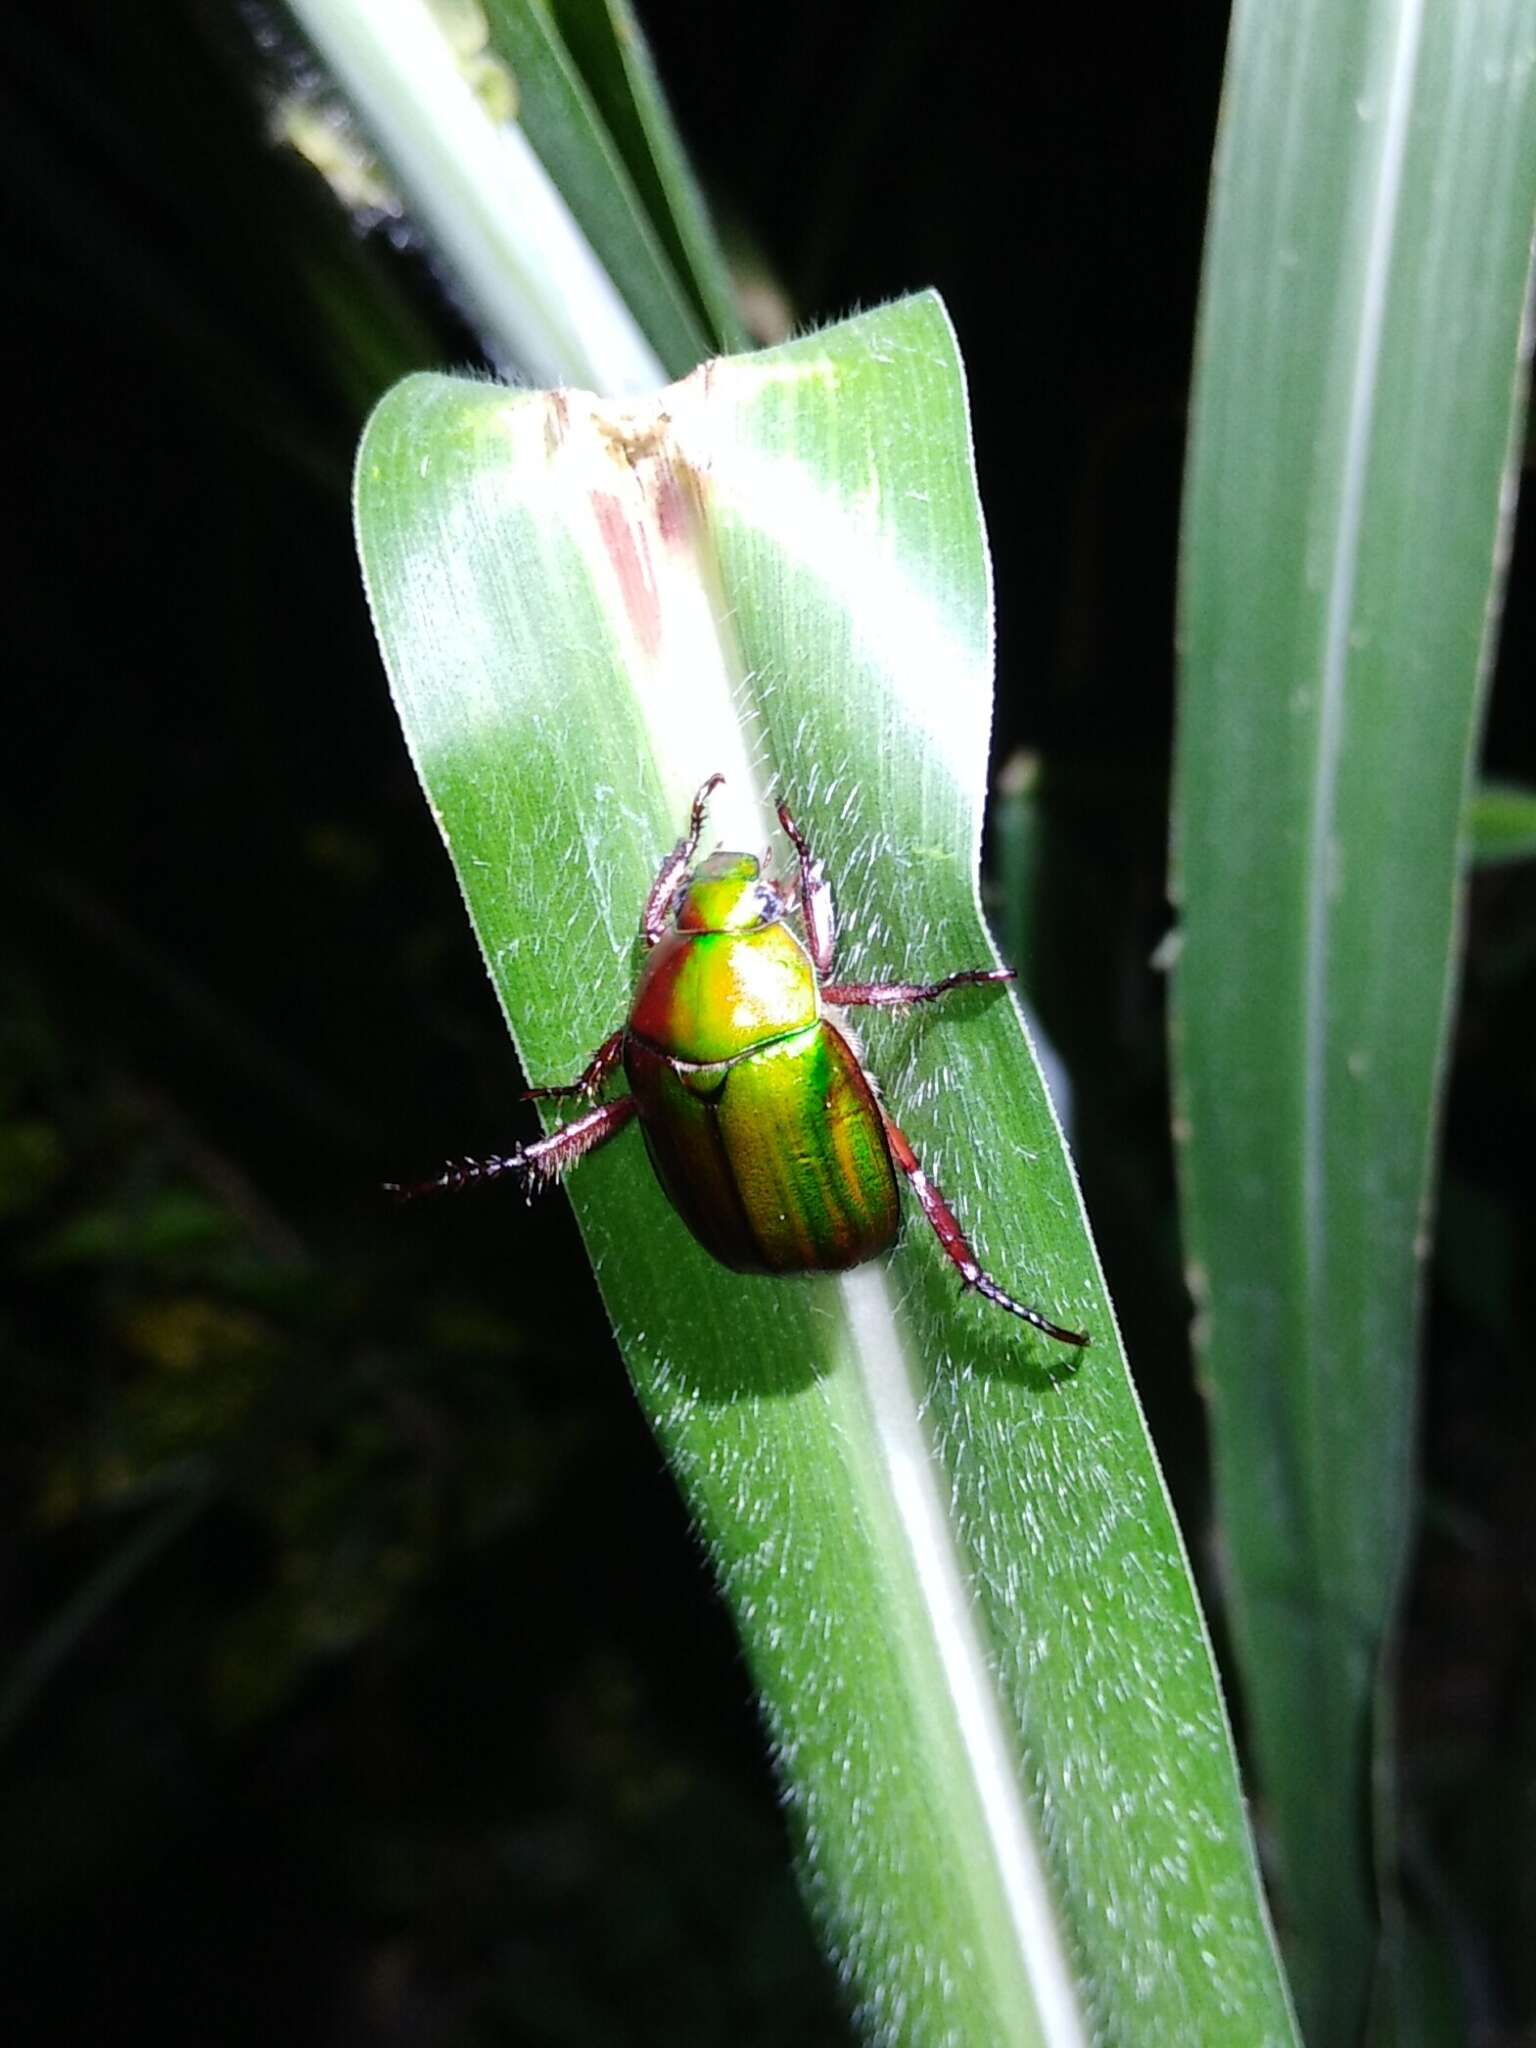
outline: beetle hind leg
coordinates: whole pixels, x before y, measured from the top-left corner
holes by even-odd
[[[538,1086],[525,1091],[521,1100],[535,1100],[580,1097],[590,1100],[598,1094],[619,1064],[622,1057],[625,1033],[621,1028],[604,1041],[593,1054],[577,1079],[573,1083]]]
[[[510,1176],[529,1201],[560,1179],[583,1158],[618,1134],[637,1112],[634,1098],[625,1096],[586,1112],[540,1139],[506,1154],[448,1162],[438,1175],[416,1183],[386,1184],[386,1191],[403,1200],[459,1191]]]
[[[1090,1343],[1088,1334],[1070,1331],[1008,1295],[980,1265],[939,1189],[927,1178],[907,1138],[887,1112],[881,1111],[893,1158],[911,1182],[926,1217],[967,1290],[973,1291],[1060,1343],[1079,1349]]]

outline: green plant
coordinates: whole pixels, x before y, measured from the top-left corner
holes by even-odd
[[[747,1647],[799,1825],[809,1895],[879,2037],[1068,2040],[1139,2025],[1280,2040],[1290,2035],[1203,1630],[1050,1118],[1010,1012],[995,1005],[943,1034],[876,1017],[867,1036],[925,1151],[988,1243],[1029,1245],[1031,1287],[1096,1334],[1093,1369],[1062,1396],[1047,1358],[976,1317],[918,1236],[884,1269],[781,1288],[727,1279],[679,1237],[637,1147],[616,1146],[572,1176],[571,1191],[634,1383],[685,1490]],[[530,1076],[560,1079],[625,1012],[636,910],[687,797],[707,773],[725,772],[713,826],[732,845],[762,842],[769,779],[807,815],[839,885],[853,973],[914,972],[927,954],[986,959],[973,866],[989,713],[990,578],[975,497],[959,366],[941,309],[922,300],[784,348],[719,364],[650,401],[516,395],[437,379],[406,383],[378,411],[359,455],[356,516],[370,599],[407,733]],[[418,96],[422,68],[340,35],[364,16],[312,5],[301,10],[383,139],[467,95],[445,73]],[[566,237],[528,298],[561,325]],[[588,337],[561,367],[578,378],[608,358]],[[426,199],[426,219],[455,215],[452,195]]]
[[[793,313],[721,258],[633,19],[589,0],[298,0],[327,70],[257,16],[184,5],[152,39],[122,9],[15,23],[0,131],[23,228],[6,274],[25,508],[13,659],[22,710],[0,1025],[7,1489],[17,1527],[0,1864],[25,1934],[2,1998],[12,2032],[83,2036],[145,2001],[165,2041],[343,2025],[484,2041],[840,2041],[850,1998],[819,1961],[786,1868],[796,1830],[813,1913],[872,2032],[907,2040],[1291,2037],[1202,1626],[1067,1161],[1009,993],[869,1023],[868,1060],[991,1265],[1095,1336],[1081,1369],[963,1298],[915,1214],[893,1259],[841,1281],[737,1283],[701,1258],[659,1198],[632,1131],[571,1181],[602,1302],[561,1197],[390,1210],[376,1183],[536,1129],[381,691],[342,509],[357,428],[397,378],[479,354],[477,377],[410,376],[377,407],[358,475],[359,534],[396,698],[531,1080],[563,1079],[629,1001],[638,900],[699,776],[729,772],[714,835],[761,850],[782,791],[830,858],[852,974],[991,959],[974,887],[988,720],[992,593],[957,337],[931,294],[752,355]],[[667,16],[653,16],[691,133],[806,305],[830,315],[935,272],[961,319],[999,598],[998,783],[985,896],[1071,1144],[1238,1707],[1259,1839],[1310,2039],[1443,2042],[1517,2028],[1532,2004],[1523,1812],[1536,1733],[1524,1599],[1531,1006],[1532,727],[1505,675],[1482,795],[1464,802],[1511,489],[1531,180],[1525,0],[1462,8],[1292,0],[1237,12],[1212,223],[1186,525],[1181,928],[1162,909],[1173,468],[1219,25],[1199,9],[1134,22],[1146,66],[1106,65],[1114,18],[1021,17],[1017,59],[916,9]],[[1417,1243],[1459,950],[1457,841],[1480,863],[1430,1296],[1428,1487],[1408,1467]],[[1158,966],[1177,967],[1185,1222],[1175,1214]],[[731,1628],[702,1578],[690,1518],[727,1588],[790,1796],[783,1828]],[[1215,1403],[1219,1497],[1209,1519],[1180,1251]],[[1414,1522],[1423,1528],[1403,1679],[1379,1650]],[[995,239],[996,186],[1029,262]]]
[[[1472,767],[1508,549],[1525,393],[1523,331],[1536,187],[1535,9],[1506,3],[1462,13],[1393,0],[1357,5],[1238,6],[1209,241],[1186,507],[1176,880],[1179,914],[1174,1050],[1189,1267],[1211,1423],[1231,1609],[1305,2023],[1319,2044],[1359,2039],[1372,2000],[1386,2037],[1415,2018],[1399,1923],[1391,1641],[1416,1505],[1414,1430],[1421,1279],[1434,1221],[1434,1150],[1458,975]],[[1504,804],[1505,829],[1518,844],[1520,804]]]

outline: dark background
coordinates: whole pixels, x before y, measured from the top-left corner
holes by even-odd
[[[743,1669],[670,1483],[634,1408],[563,1202],[389,1211],[380,1179],[531,1130],[512,1056],[393,718],[357,587],[346,496],[351,449],[369,403],[405,367],[476,360],[419,252],[357,237],[308,168],[264,143],[256,65],[234,9],[98,5],[14,16],[0,98],[0,183],[9,204],[0,346],[11,439],[4,539],[11,745],[0,936],[0,1339],[4,1353],[0,1877],[11,1950],[0,1973],[0,2025],[19,2042],[759,2044],[844,2040],[841,1998],[806,1929]],[[1008,31],[956,10],[795,0],[770,11],[656,0],[642,10],[683,132],[716,204],[755,239],[805,321],[936,283],[965,349],[999,589],[998,761],[1025,745],[1044,760],[1034,901],[998,909],[1032,931],[1031,990],[1075,1080],[1078,1159],[1127,1337],[1187,1530],[1205,1528],[1204,1451],[1186,1344],[1167,1131],[1161,984],[1176,502],[1200,243],[1226,18],[1218,4],[1021,10]],[[1536,869],[1476,881],[1429,1312],[1425,1510],[1402,1689],[1407,1862],[1415,1912],[1443,1945],[1469,2033],[1504,2042],[1530,2017],[1535,1728],[1531,1356]],[[1521,535],[1490,729],[1490,766],[1536,780],[1530,689],[1536,566]]]

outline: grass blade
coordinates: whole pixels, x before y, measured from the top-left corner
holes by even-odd
[[[700,191],[675,130],[640,23],[624,0],[553,0],[565,38],[656,227],[668,246],[677,275],[689,280],[716,354],[746,347],[748,340],[736,311],[729,275]]]
[[[1498,865],[1536,857],[1536,791],[1515,783],[1492,781],[1481,784],[1474,796],[1471,813],[1471,850],[1473,862],[1479,865]]]
[[[665,373],[636,319],[581,231],[520,124],[493,121],[460,71],[447,40],[421,0],[291,0],[292,11],[353,106],[455,284],[493,355],[541,382],[581,381],[608,392],[652,390]]]
[[[569,1189],[633,1384],[689,1501],[737,1620],[801,1834],[807,1894],[878,2038],[914,2042],[1293,2038],[1205,1635],[1053,1117],[1006,993],[961,998],[945,1017],[872,1016],[862,1037],[895,1109],[999,1276],[1095,1336],[1085,1368],[1063,1389],[1060,1354],[1010,1320],[962,1298],[933,1239],[912,1225],[892,1258],[838,1280],[744,1281],[711,1264],[670,1215],[633,1132],[583,1163]],[[370,600],[401,717],[527,1072],[538,1083],[569,1078],[627,1010],[639,906],[699,781],[726,772],[709,837],[753,849],[770,843],[770,792],[791,796],[838,886],[845,975],[909,974],[993,958],[978,908],[976,861],[990,706],[990,580],[971,460],[962,375],[943,308],[924,297],[763,355],[714,364],[644,408],[417,377],[384,400],[360,449],[356,519]]]
[[[485,0],[493,47],[515,72],[520,92],[519,121],[545,169],[671,377],[683,375],[720,346],[693,282],[678,260],[680,247],[671,213],[657,205],[658,193],[637,175],[622,132],[613,130],[619,89],[602,68],[594,78],[583,71],[582,51],[569,48],[558,13],[538,0]],[[700,250],[707,246],[707,228],[699,211]]]
[[[1174,1026],[1186,1219],[1236,1628],[1310,2039],[1353,2041],[1364,2022],[1378,1925],[1368,1812],[1378,1668],[1402,1569],[1410,1515],[1416,1318],[1435,1125],[1455,964],[1467,788],[1511,496],[1536,169],[1531,0],[1446,9],[1415,0],[1269,0],[1236,8],[1206,273],[1186,508],[1176,885],[1183,911]]]

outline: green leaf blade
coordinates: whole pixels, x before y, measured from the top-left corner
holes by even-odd
[[[748,338],[737,313],[728,270],[700,190],[676,131],[641,25],[626,0],[555,0],[555,12],[566,42],[680,279],[691,285],[698,312],[708,327],[714,353],[746,348]]]
[[[556,172],[542,161],[522,124],[501,120],[482,105],[440,25],[421,0],[289,0],[296,20],[347,99],[448,272],[491,357],[550,382],[584,380],[609,391],[649,391],[662,370],[650,340],[573,214]],[[576,164],[606,200],[622,205],[628,186],[615,166],[605,167],[578,132],[573,141]],[[630,238],[615,237],[615,246],[633,256],[647,244],[647,224],[635,217]],[[654,315],[656,304],[631,262],[623,281]],[[541,99],[535,114],[554,111]]]
[[[1471,857],[1476,866],[1494,866],[1536,858],[1536,790],[1512,782],[1486,781],[1476,790],[1471,813]]]
[[[679,273],[663,231],[640,193],[599,106],[550,9],[538,0],[485,0],[493,45],[517,78],[520,97],[519,120],[539,158],[670,376],[682,376],[712,351],[706,321]]]
[[[1187,1227],[1238,1640],[1302,1975],[1303,2014],[1319,2042],[1354,2040],[1364,2020],[1378,1919],[1367,1813],[1379,1663],[1402,1572],[1409,1517],[1416,1319],[1431,1157],[1455,963],[1460,849],[1509,491],[1536,166],[1530,63],[1536,12],[1521,0],[1463,12],[1388,0],[1359,8],[1299,0],[1237,10],[1207,268],[1186,512],[1176,886],[1182,905],[1174,1036]]]
[[[929,1015],[860,1019],[860,1039],[898,1117],[1000,1280],[1095,1337],[1081,1372],[1056,1387],[1062,1354],[957,1290],[954,1274],[915,1217],[891,1258],[839,1279],[744,1281],[711,1264],[669,1212],[634,1132],[583,1163],[569,1189],[635,1387],[691,1506],[738,1624],[799,1825],[810,1899],[879,2039],[1070,2042],[1096,2037],[1292,2039],[1205,1636],[1050,1108],[1007,994],[975,993]],[[708,840],[759,850],[773,833],[769,792],[789,797],[835,881],[846,976],[925,976],[993,959],[975,885],[990,689],[990,591],[958,360],[938,302],[923,298],[762,356],[711,365],[647,410],[418,378],[383,402],[359,454],[358,529],[369,593],[402,719],[530,1077],[565,1080],[625,1014],[635,967],[637,910],[698,782],[724,769]]]

